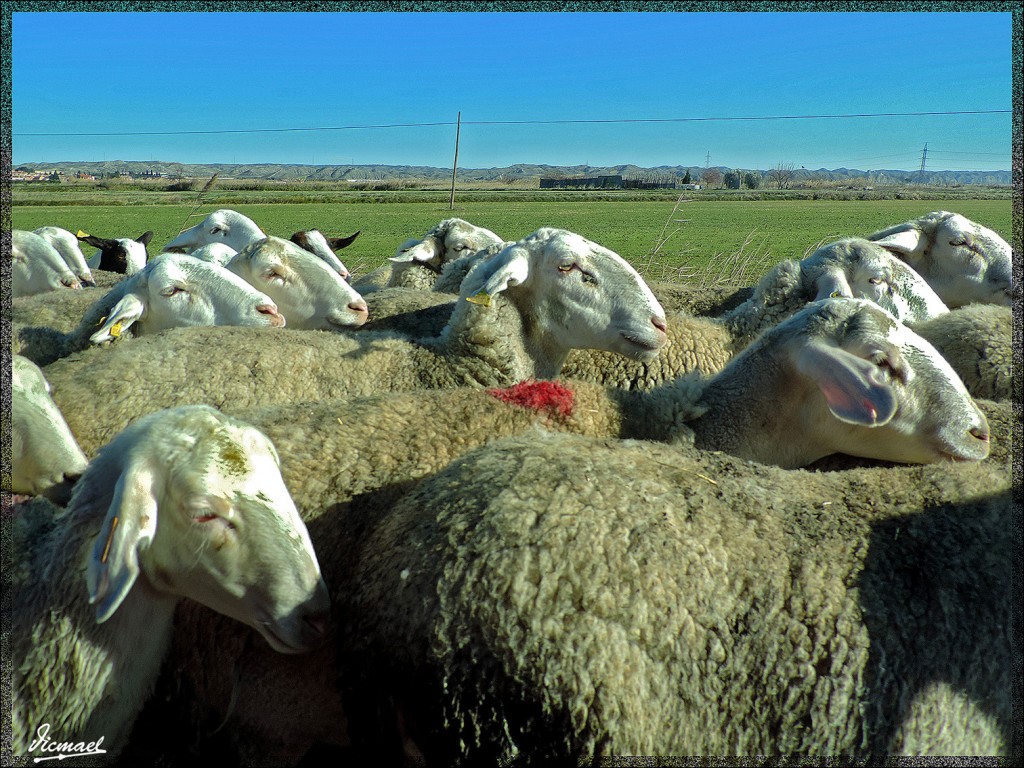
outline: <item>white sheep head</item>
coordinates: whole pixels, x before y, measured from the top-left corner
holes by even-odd
[[[169,596],[190,598],[256,629],[278,652],[295,653],[309,650],[323,641],[329,615],[329,597],[308,532],[281,477],[279,456],[269,439],[256,429],[207,406],[186,406],[157,412],[135,422],[101,449],[79,482],[69,506],[69,516],[84,505],[108,506],[87,566],[87,589],[99,623],[110,619],[142,575],[150,587]]]
[[[85,257],[79,246],[77,237],[69,231],[58,227],[44,226],[33,231],[48,241],[60,254],[68,266],[79,279],[83,286],[95,286],[95,282]]]
[[[327,330],[364,325],[368,317],[367,305],[358,292],[320,258],[290,241],[275,237],[267,237],[251,244],[242,250],[227,263],[226,268],[269,296],[275,302],[290,328]]]
[[[90,337],[90,342],[98,344],[112,340],[130,328],[135,335],[149,334],[176,327],[223,325],[241,325],[263,327],[284,327],[285,321],[272,300],[239,277],[218,265],[181,254],[165,254],[146,266],[143,270],[120,282],[90,310],[91,315],[105,309],[106,313],[98,329]]]
[[[952,308],[975,302],[1012,305],[1012,251],[1008,243],[993,231],[956,213],[937,211],[875,234],[869,237],[914,267],[931,285],[947,305]]]
[[[46,495],[59,503],[65,503],[63,485],[79,476],[86,468],[87,460],[59,409],[52,400],[50,386],[39,367],[25,357],[13,355],[11,370],[11,436],[12,440],[11,483],[10,491],[23,494]]]
[[[491,231],[458,218],[452,218],[441,221],[421,238],[408,240],[399,247],[395,256],[389,259],[397,264],[406,263],[419,263],[439,273],[446,263],[462,257],[468,256],[489,246],[503,242],[501,238]]]
[[[180,233],[163,247],[164,252],[188,253],[210,243],[218,242],[230,246],[236,251],[240,251],[254,241],[264,238],[265,234],[253,220],[238,212],[230,209],[221,209],[208,214],[202,222]]]
[[[711,441],[702,446],[700,419],[694,425],[700,447],[713,447],[746,458],[792,468],[804,466],[833,452],[903,463],[929,463],[943,460],[978,461],[989,455],[989,432],[986,420],[947,361],[930,344],[877,305],[865,299],[833,298],[814,303],[765,332],[709,382],[700,402],[706,410],[700,418],[719,423]]]
[[[849,238],[823,246],[799,263],[806,283],[811,283],[811,290],[817,289],[814,301],[830,297],[863,298],[868,299],[889,311],[901,322],[911,325],[932,319],[949,311],[945,304],[923,277],[881,245],[862,238]]]
[[[666,342],[666,323],[664,310],[640,275],[618,254],[577,234],[561,229],[543,228],[519,241],[507,245],[495,255],[475,266],[462,283],[459,301],[488,306],[495,295],[504,294],[518,309],[531,336],[555,358],[573,348],[606,350],[640,360],[653,359]]]
[[[28,296],[66,288],[81,289],[81,283],[68,266],[58,251],[44,238],[36,233],[20,230],[13,230],[11,255],[12,263],[12,280],[11,287],[12,297]]]

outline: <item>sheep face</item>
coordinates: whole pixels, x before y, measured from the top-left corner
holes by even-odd
[[[130,326],[137,335],[154,333],[171,328],[190,326],[232,325],[284,327],[285,321],[273,301],[236,275],[217,265],[180,254],[168,254],[155,260],[142,271],[112,289],[113,298],[119,297],[100,328],[89,337],[94,344],[109,341]]]
[[[350,272],[335,254],[335,250],[343,249],[352,243],[360,233],[359,231],[346,238],[327,238],[318,230],[313,229],[296,232],[290,237],[291,241],[305,250],[319,257],[340,275],[346,281],[350,280]]]
[[[250,245],[231,259],[226,268],[272,298],[276,303],[290,328],[327,330],[340,327],[355,327],[364,324],[368,317],[367,305],[360,295],[335,271],[319,258],[290,241],[275,237],[269,237]]]
[[[815,301],[830,297],[864,298],[872,301],[890,312],[901,322],[912,325],[932,319],[948,312],[948,308],[924,278],[884,248],[865,239],[854,238],[836,242],[822,247],[800,262],[805,284],[809,284],[809,293],[816,293]]]
[[[19,354],[12,357],[12,379],[11,423],[12,443],[11,492],[18,493],[49,496],[60,503],[66,501],[62,491],[65,483],[78,477],[86,468],[87,460],[71,432],[63,416],[50,396],[50,387],[39,367]]]
[[[790,416],[801,445],[790,447],[795,451],[825,450],[820,455],[803,457],[801,461],[783,466],[799,466],[834,452],[904,463],[927,463],[944,460],[977,461],[988,456],[989,432],[986,420],[949,364],[929,343],[881,309],[864,299],[832,299],[815,303],[764,335],[755,346],[780,338],[786,369],[780,388],[790,408]],[[742,354],[729,365],[742,366]]]
[[[78,239],[100,249],[87,262],[94,268],[122,274],[132,275],[143,269],[148,260],[147,246],[153,235],[153,231],[147,231],[134,240],[129,238],[119,238],[115,239],[101,238],[81,232],[76,235]]]
[[[976,302],[1012,305],[1012,251],[1008,243],[993,231],[958,214],[940,211],[873,235],[869,239],[876,241],[913,266],[933,287],[950,308]]]
[[[474,303],[503,291],[518,308],[527,327],[535,330],[539,343],[549,349],[567,353],[572,348],[605,350],[642,360],[653,359],[666,341],[665,312],[637,271],[617,254],[574,233],[558,229],[544,228],[516,243],[510,244],[489,260],[481,262],[464,280],[460,297]]]
[[[38,234],[49,242],[60,254],[68,266],[81,282],[83,286],[95,286],[95,282],[90,269],[80,248],[76,236],[70,232],[59,227],[45,226],[33,231]]]
[[[64,288],[81,289],[81,283],[69,268],[60,254],[47,240],[35,233],[19,230],[12,230],[12,297],[28,296]]]
[[[402,244],[391,261],[398,263],[418,263],[426,266],[439,273],[446,263],[472,254],[489,246],[503,242],[501,238],[491,231],[474,225],[462,219],[453,218],[444,220],[433,228],[421,239],[411,239]]]
[[[221,209],[210,214],[200,223],[182,232],[163,247],[163,251],[174,253],[188,253],[210,243],[218,242],[230,246],[236,251],[240,251],[254,241],[265,237],[265,233],[249,218],[235,211],[228,209]]]
[[[87,585],[99,623],[109,619],[141,575],[157,591],[190,598],[255,628],[275,650],[286,653],[306,652],[323,641],[329,614],[329,597],[311,541],[282,478],[278,455],[268,438],[254,428],[204,405],[164,410],[136,422],[102,449],[78,486],[90,488],[90,474],[117,479],[109,500],[109,508],[88,562]],[[72,511],[82,495],[77,491],[71,502]]]

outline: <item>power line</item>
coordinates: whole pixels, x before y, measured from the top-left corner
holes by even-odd
[[[665,118],[583,119],[484,121],[462,121],[461,125],[545,125],[568,124],[618,124],[752,121],[835,119],[899,117],[942,116],[1001,114],[1010,114],[1012,110],[964,110],[958,111],[903,112],[749,116],[728,116]],[[425,123],[401,123],[370,125],[329,126],[296,128],[265,128],[165,131],[87,132],[14,132],[11,136],[30,137],[148,136],[159,135],[206,135],[330,131],[455,126],[456,122],[444,121]]]
[[[958,155],[971,157],[982,156],[995,156],[1003,158],[1008,157],[1008,153],[1004,152],[997,153],[987,152],[959,151],[951,151],[930,149],[929,152],[935,154]]]

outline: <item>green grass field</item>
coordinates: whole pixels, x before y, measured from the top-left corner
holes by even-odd
[[[149,251],[155,253],[184,227],[198,223],[205,214],[220,207],[231,207],[254,219],[268,233],[286,237],[296,230],[314,227],[334,236],[362,230],[360,238],[340,255],[356,276],[383,263],[406,238],[418,236],[442,219],[455,215],[489,229],[508,239],[517,239],[545,225],[570,229],[620,253],[649,277],[657,279],[679,277],[679,269],[715,269],[716,264],[735,263],[738,252],[752,259],[758,273],[780,259],[801,257],[817,244],[846,236],[865,235],[936,209],[954,210],[992,228],[1009,240],[1011,231],[1011,200],[776,200],[742,201],[696,200],[680,203],[673,214],[675,201],[518,201],[510,194],[503,201],[459,202],[450,211],[447,202],[383,202],[232,204],[205,201],[189,219],[192,203],[133,205],[13,205],[12,227],[29,230],[45,225],[59,226],[74,232],[80,229],[102,237],[135,237],[148,230],[155,232]]]

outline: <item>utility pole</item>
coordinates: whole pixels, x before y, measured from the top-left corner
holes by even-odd
[[[457,114],[457,128],[455,149],[453,167],[452,183],[449,209],[453,211],[454,205],[455,190],[457,167],[459,142],[461,123],[461,110]]]
[[[919,182],[923,183],[926,165],[926,161],[928,149],[927,141],[922,151],[920,171],[919,172]]]
[[[706,162],[705,167],[706,169],[710,167],[710,152],[708,152],[706,156]]]

